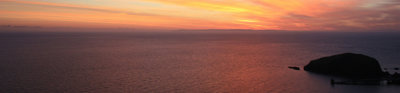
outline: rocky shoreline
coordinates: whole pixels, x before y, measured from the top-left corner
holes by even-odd
[[[339,54],[326,57],[318,58],[320,59],[313,60],[303,68],[305,71],[322,74],[328,75],[332,75],[344,78],[340,80],[336,80],[332,78],[330,82],[331,82],[332,85],[338,84],[349,85],[400,85],[400,74],[397,72],[390,74],[387,70],[389,69],[385,67],[383,72],[382,70],[379,63],[376,59],[362,54],[348,53],[342,53],[344,54]],[[300,70],[300,67],[290,66],[288,68],[296,70]],[[399,68],[392,68],[395,70],[399,70]]]

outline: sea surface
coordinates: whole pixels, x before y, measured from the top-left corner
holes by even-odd
[[[330,79],[334,77],[311,73],[302,70],[298,71],[286,68],[290,66],[304,66],[311,60],[326,56],[348,52],[359,53],[374,57],[379,60],[383,68],[389,68],[400,67],[400,32],[315,32],[263,31],[202,31],[130,32],[111,32],[0,32],[0,93],[124,93],[246,93],[400,93],[400,86],[392,85],[330,85]],[[392,73],[397,71],[388,69]]]

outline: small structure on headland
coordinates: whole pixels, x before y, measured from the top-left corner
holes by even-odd
[[[306,71],[318,73],[343,77],[349,78],[349,80],[341,81],[333,80],[332,78],[331,83],[334,84],[341,84],[362,85],[368,85],[372,84],[374,85],[378,85],[382,82],[380,81],[385,81],[387,85],[388,84],[400,84],[400,74],[394,74],[392,75],[387,72],[383,72],[378,61],[374,58],[362,54],[348,53],[342,53],[344,54],[339,54],[331,56],[325,57],[320,58],[315,60],[312,60],[308,65],[304,66],[304,70]]]

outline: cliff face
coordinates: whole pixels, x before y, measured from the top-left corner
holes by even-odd
[[[383,75],[383,71],[381,69],[379,62],[374,58],[364,55],[360,54],[348,53],[343,53],[345,54],[340,54],[321,58],[314,60],[312,60],[309,64],[304,67],[304,70],[312,72],[327,74],[343,76],[360,77],[379,77]]]

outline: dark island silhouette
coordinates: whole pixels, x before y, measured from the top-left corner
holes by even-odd
[[[380,85],[382,81],[385,81],[387,85],[388,84],[395,84],[399,85],[400,83],[400,74],[397,73],[391,74],[388,72],[383,72],[379,63],[375,58],[367,56],[362,54],[350,53],[342,53],[344,54],[339,54],[326,57],[324,57],[314,60],[310,61],[310,63],[305,66],[304,65],[304,70],[307,71],[321,74],[338,76],[341,77],[349,78],[349,80],[343,81],[336,81],[333,79],[331,80],[331,84],[342,84],[363,85],[368,85],[372,84],[376,85]]]
[[[308,65],[304,66],[304,70],[312,72],[327,74],[334,75],[352,77],[365,77],[363,78],[370,77],[380,77],[384,75],[384,74],[378,61],[374,58],[365,55],[352,53],[344,53],[342,54],[334,55],[332,56],[324,57],[314,60],[311,61]]]

